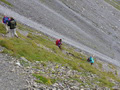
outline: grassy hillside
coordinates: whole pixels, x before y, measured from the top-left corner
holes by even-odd
[[[72,71],[73,70],[77,71],[78,72],[82,74],[78,75],[80,74],[76,74],[66,79],[69,80],[74,80],[80,83],[85,87],[85,84],[88,84],[90,88],[91,86],[92,88],[91,82],[100,87],[106,87],[111,88],[116,85],[114,84],[116,83],[110,82],[111,79],[117,81],[115,82],[120,82],[120,78],[117,76],[117,72],[115,67],[113,65],[109,65],[108,63],[109,67],[114,71],[103,71],[103,64],[97,60],[95,60],[95,64],[93,66],[89,63],[86,61],[88,56],[81,53],[77,51],[73,48],[65,44],[62,45],[62,50],[59,49],[55,44],[55,39],[49,37],[39,32],[21,24],[18,24],[17,29],[18,27],[18,30],[29,32],[27,36],[25,36],[21,33],[18,31],[19,38],[13,37],[15,38],[9,38],[2,35],[2,34],[6,34],[4,25],[1,22],[0,25],[0,45],[6,48],[0,53],[6,53],[15,57],[19,59],[22,57],[24,57],[32,63],[39,61],[45,67],[47,67],[48,62],[55,63],[56,63],[55,67],[56,69],[61,65],[64,67],[70,67]],[[41,83],[48,85],[52,85],[53,84],[57,81],[63,81],[62,77],[57,78],[57,80],[54,76],[52,77],[48,77],[45,75],[49,73],[50,72],[55,73],[58,71],[53,71],[50,69],[49,68],[49,72],[43,73],[39,72],[39,73],[34,72],[32,76],[36,77],[36,82]],[[90,75],[95,75],[96,77],[95,76],[92,80],[88,80],[90,79],[87,74],[90,73]],[[24,66],[29,66],[29,64],[25,61],[20,61],[20,63],[26,65]],[[87,79],[85,79],[86,83],[84,83],[83,84],[82,79],[79,78],[82,76]],[[39,64],[38,66],[37,66],[32,67],[40,70]]]

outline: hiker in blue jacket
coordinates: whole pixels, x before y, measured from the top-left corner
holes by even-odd
[[[94,62],[94,61],[93,57],[95,56],[91,56],[86,60],[91,63],[92,66]]]
[[[2,20],[2,21],[4,24],[6,28],[6,32],[9,33],[8,21],[9,22],[10,21],[10,17],[4,16]]]

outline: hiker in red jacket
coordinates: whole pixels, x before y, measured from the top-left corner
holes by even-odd
[[[62,41],[62,39],[57,39],[56,41],[56,45],[61,49]]]

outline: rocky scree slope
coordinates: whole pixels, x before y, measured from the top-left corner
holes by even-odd
[[[61,90],[62,88],[69,87],[70,88],[70,86],[64,86],[65,85],[60,83],[59,85],[58,83],[56,85],[60,86],[60,85],[63,85],[61,86]],[[47,4],[51,3],[52,1],[48,1],[48,2],[46,0]],[[72,86],[72,88],[77,88],[78,89],[78,87],[77,86]],[[33,85],[32,87],[37,87],[38,88],[38,86],[35,84],[35,85]],[[118,85],[119,88],[119,84],[115,84]],[[88,86],[86,85],[87,88]],[[27,14],[29,16],[29,14]],[[45,86],[43,85],[43,87]],[[37,21],[38,19],[36,20]],[[18,12],[17,10],[16,10]],[[98,83],[100,83],[98,82]],[[100,88],[98,87],[98,88]],[[54,1],[54,0],[53,0]],[[42,2],[43,3],[43,2]],[[44,2],[45,3],[45,2]],[[60,2],[59,2],[60,3]],[[50,6],[50,5],[49,5]],[[69,7],[69,6],[68,6]],[[57,8],[56,8],[57,9]],[[47,14],[46,14],[47,15]],[[35,20],[35,19],[34,20]],[[47,19],[48,20],[48,19]],[[71,23],[72,24],[72,23]],[[84,32],[83,32],[84,33]],[[87,35],[87,34],[86,34]],[[44,70],[43,70],[44,71]],[[79,85],[78,85],[79,86]],[[42,87],[42,86],[41,86]],[[79,87],[80,88],[80,87]],[[82,88],[82,87],[81,87]],[[89,87],[90,88],[90,87]],[[97,88],[97,87],[96,87]],[[45,88],[44,89],[45,89]]]
[[[106,72],[108,72],[108,74],[115,74],[117,78],[117,73],[115,68],[113,68],[112,64],[110,67],[109,64],[105,63],[102,65],[103,62],[101,62],[97,60],[95,64],[92,66],[88,63],[86,63],[86,58],[85,61],[80,59],[80,57],[76,56],[75,53],[76,52],[72,53],[70,51],[66,51],[66,47],[69,48],[68,46],[64,47],[65,50],[62,51],[62,53],[66,54],[66,57],[63,58],[68,59],[68,62],[64,65],[59,63],[48,61],[43,60],[41,61],[34,61],[30,62],[29,59],[27,60],[25,55],[24,57],[22,56],[19,58],[15,59],[15,57],[10,56],[7,54],[0,53],[1,57],[0,61],[1,73],[1,79],[0,79],[2,83],[0,85],[2,90],[7,89],[7,90],[11,89],[30,90],[34,89],[41,90],[59,89],[61,90],[68,89],[72,90],[87,89],[87,90],[94,89],[104,89],[108,90],[111,88],[115,89],[119,89],[120,88],[120,84],[118,81],[111,78],[108,78],[107,82],[106,83],[106,78],[102,79],[100,78],[102,77],[94,73],[90,70],[85,70],[84,71],[85,67],[89,67],[95,70],[102,70]],[[30,36],[29,37],[27,33],[25,36],[25,32],[30,33],[32,33],[34,36],[39,35],[42,37],[47,37],[45,36],[44,36],[40,33],[34,30],[35,31],[25,31],[28,30],[30,30],[30,28],[28,29],[24,26],[20,27],[18,23],[18,27],[19,38],[10,38],[6,37],[9,35],[0,34],[0,44],[3,45],[1,42],[5,43],[4,42],[3,40],[6,39],[11,40],[11,39],[16,41],[19,42],[20,40],[24,41],[27,37],[27,41]],[[71,63],[71,65],[66,65],[69,63],[76,59],[76,57],[79,61],[79,70],[76,70],[77,66],[76,66],[74,70]],[[39,43],[38,46],[44,50],[44,49],[52,53],[55,53],[54,49],[49,48],[45,46],[47,45],[43,45]],[[1,47],[1,52],[5,52],[6,49]],[[24,37],[20,35],[20,34],[24,35]],[[19,28],[21,28],[21,30],[19,30]],[[101,83],[103,84],[101,87]],[[13,47],[12,50],[14,51]],[[60,56],[61,58],[61,55],[57,55]],[[2,24],[0,24],[0,25],[4,25]],[[15,42],[14,45],[16,45]],[[80,69],[81,71],[81,72],[79,71]],[[49,39],[52,40],[54,39]]]

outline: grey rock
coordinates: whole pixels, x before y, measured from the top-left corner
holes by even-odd
[[[35,82],[34,81],[33,86],[34,88],[38,87],[37,83]]]
[[[72,86],[71,89],[75,90],[79,90],[80,88],[76,86]]]
[[[20,62],[18,61],[17,60],[16,65],[21,66]]]
[[[29,61],[24,57],[21,57],[21,59],[27,62]]]

